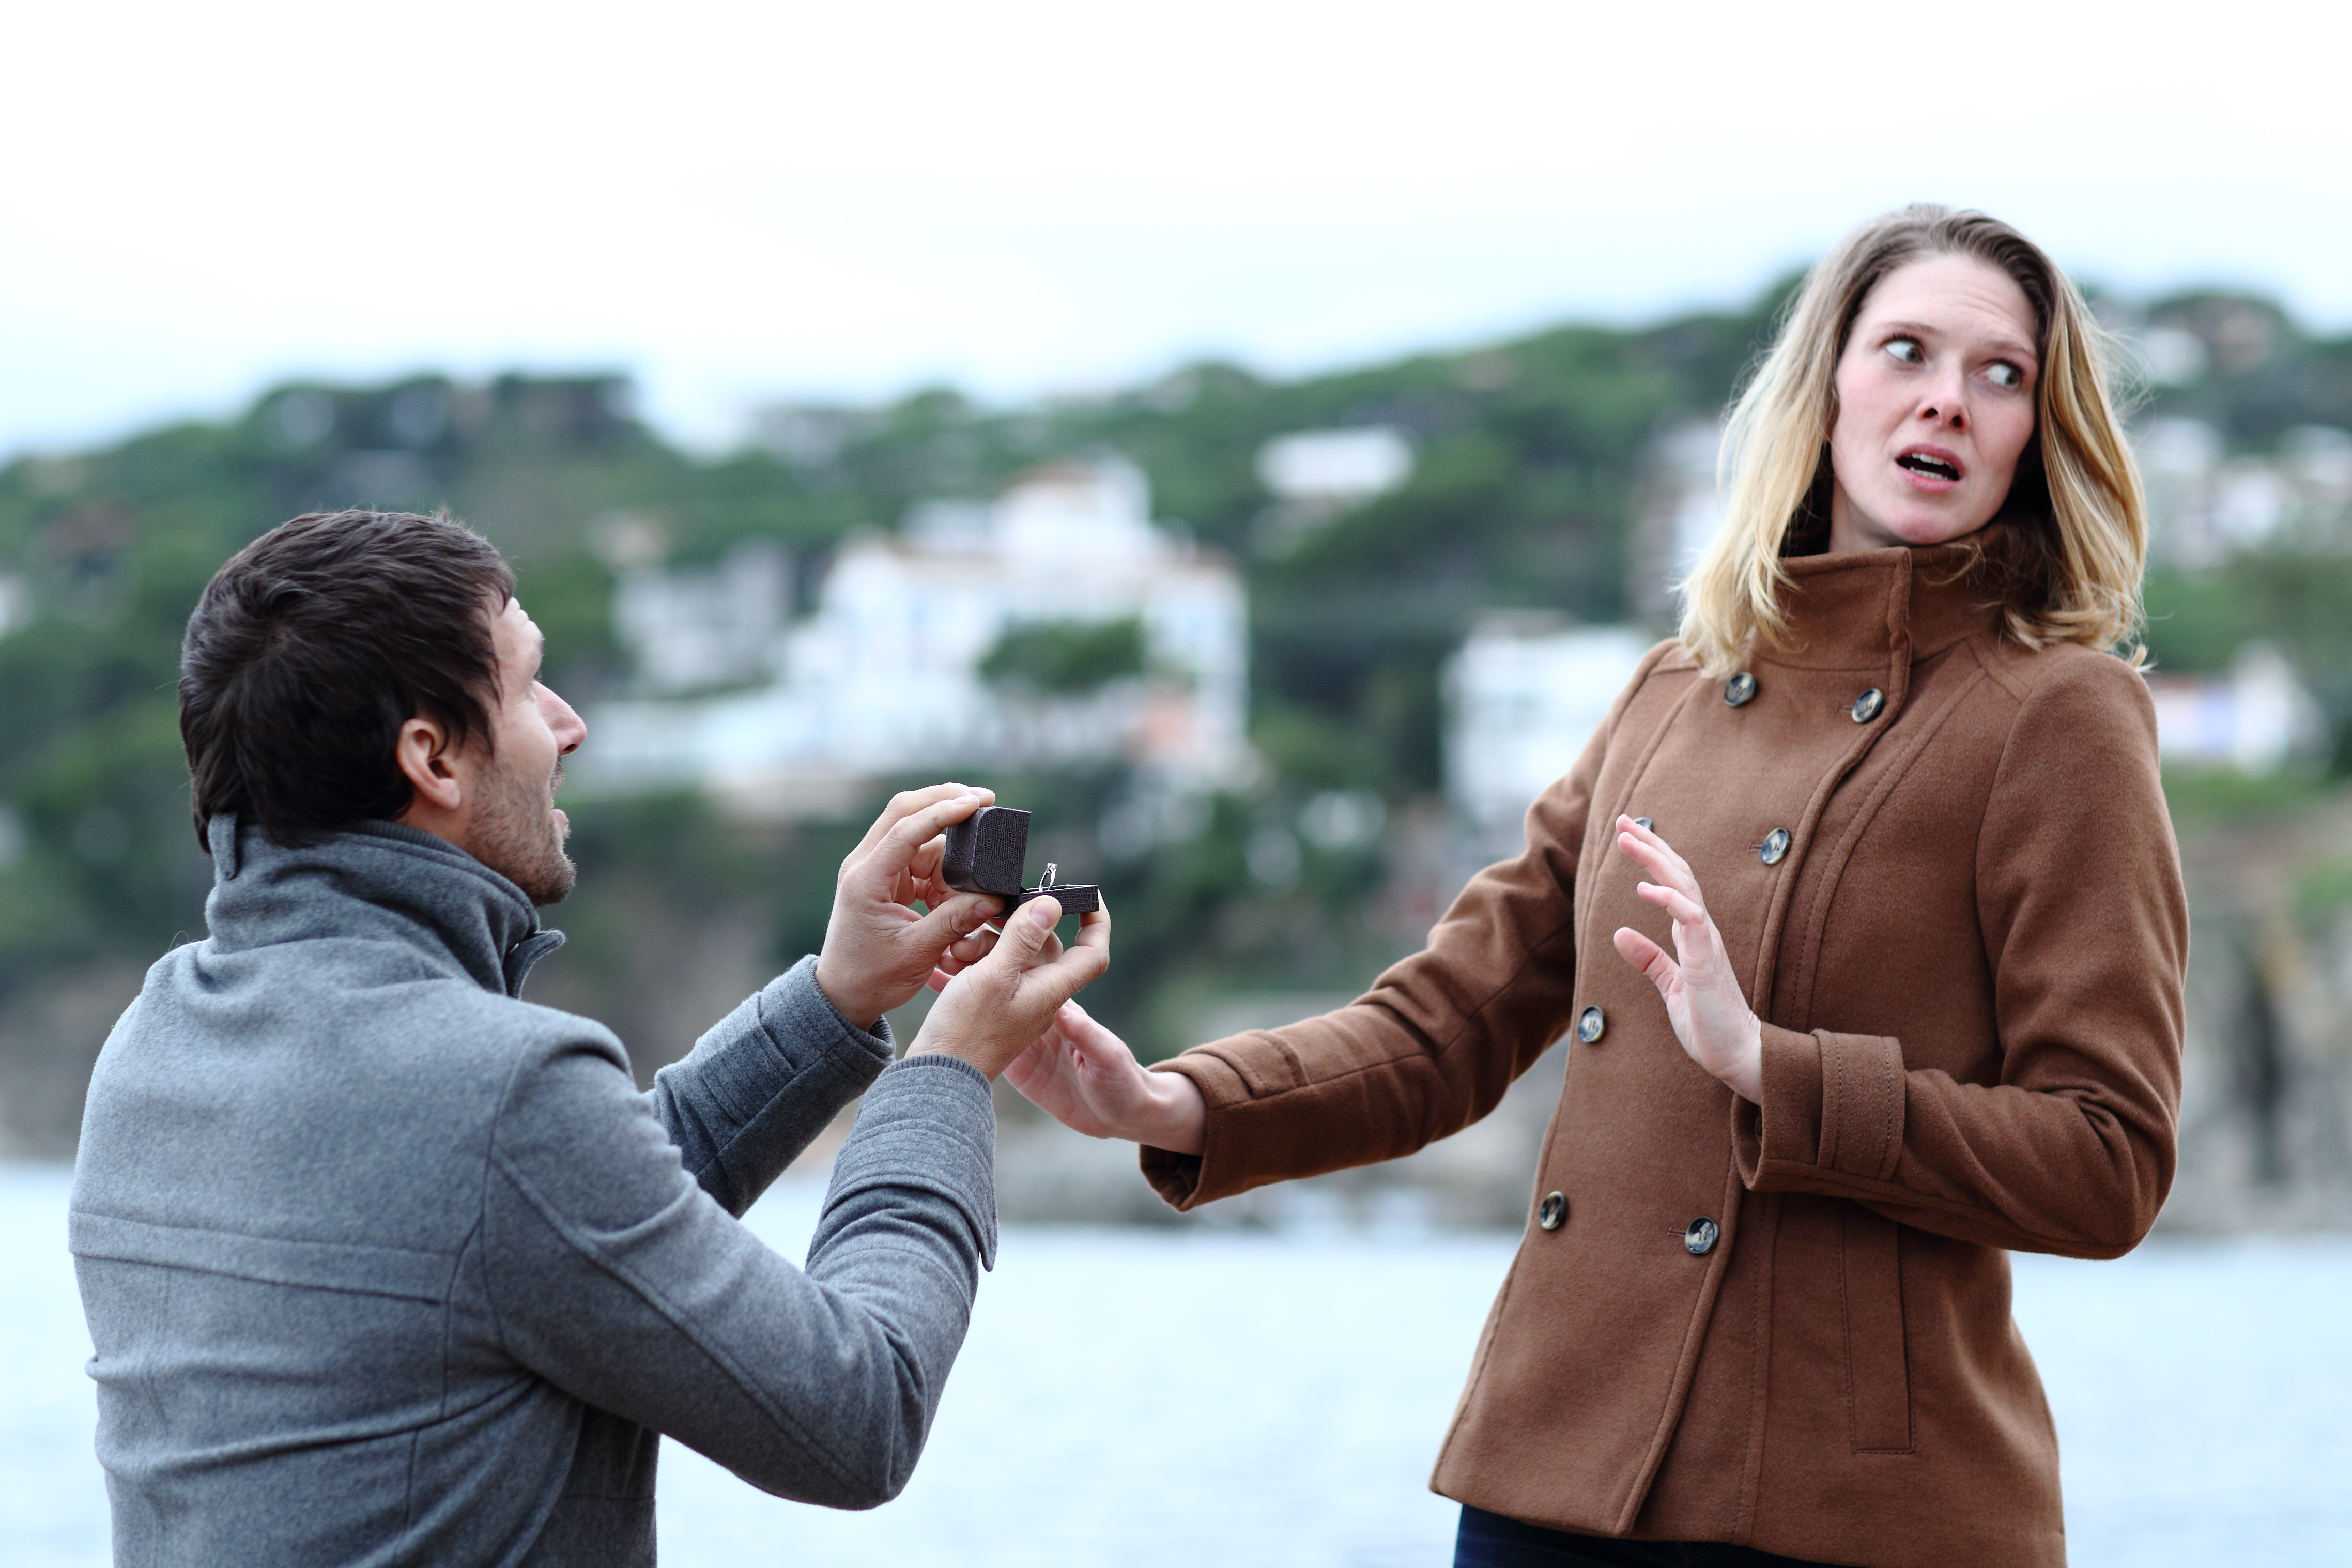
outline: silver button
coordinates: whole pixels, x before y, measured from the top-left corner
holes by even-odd
[[[1598,1005],[1588,1005],[1579,1016],[1575,1028],[1576,1038],[1587,1045],[1596,1043],[1603,1035],[1606,1026],[1604,1011]]]
[[[1538,1225],[1545,1231],[1557,1230],[1565,1218],[1568,1205],[1564,1194],[1557,1190],[1547,1194],[1541,1199],[1537,1215]]]
[[[1695,1256],[1705,1256],[1713,1250],[1720,1235],[1716,1221],[1704,1216],[1692,1220],[1685,1232],[1683,1239],[1687,1251]]]
[[[1646,831],[1654,831],[1654,821],[1651,817],[1644,816],[1632,818],[1637,826]]]
[[[1754,698],[1759,688],[1754,675],[1742,670],[1729,678],[1723,689],[1723,698],[1727,704],[1736,708],[1745,705]]]
[[[1864,724],[1873,721],[1884,710],[1885,700],[1884,692],[1880,689],[1873,688],[1865,690],[1855,699],[1851,709],[1852,720],[1858,724]]]
[[[1777,864],[1787,855],[1792,837],[1785,828],[1775,828],[1767,835],[1759,848],[1762,863],[1769,866]]]

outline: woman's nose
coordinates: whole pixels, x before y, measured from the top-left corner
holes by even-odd
[[[1968,423],[1964,379],[1956,374],[1931,389],[1920,410],[1920,416],[1932,424],[1947,426],[1956,431],[1966,430]]]

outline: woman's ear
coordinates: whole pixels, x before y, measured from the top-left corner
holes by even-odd
[[[412,810],[420,805],[439,812],[457,812],[463,806],[464,794],[448,733],[438,721],[418,715],[404,721],[395,741],[395,763],[413,791]]]

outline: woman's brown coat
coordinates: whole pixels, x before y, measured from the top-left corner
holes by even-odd
[[[1735,1542],[1796,1557],[1861,1565],[2063,1563],[2056,1438],[2035,1369],[2011,1315],[2007,1248],[2109,1258],[2133,1247],[2155,1219],[2174,1170],[2187,919],[2145,681],[2122,660],[2073,645],[2032,652],[2006,639],[1958,549],[1878,551],[1794,560],[1792,650],[1753,659],[1754,697],[1738,707],[1672,642],[1652,652],[1576,766],[1531,808],[1526,853],[1480,874],[1412,956],[1341,1012],[1202,1047],[1161,1066],[1191,1076],[1209,1105],[1202,1156],[1145,1150],[1146,1173],[1181,1207],[1279,1180],[1404,1155],[1488,1112],[1515,1077],[1598,1007],[1599,1038],[1576,1042],[1536,1174],[1528,1230],[1491,1314],[1432,1482],[1444,1495],[1526,1521],[1591,1533]],[[1618,813],[1646,816],[1692,867],[1764,1026],[1763,1104],[1741,1100],[1684,1054],[1653,986],[1612,949],[1621,924],[1672,940],[1608,828]],[[1550,1193],[1566,1200],[1556,1229],[1536,1222]]]

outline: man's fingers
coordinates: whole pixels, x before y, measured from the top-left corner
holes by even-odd
[[[924,805],[900,819],[885,833],[863,863],[893,878],[907,873],[921,853],[950,826],[961,821],[989,803],[990,796],[986,791],[971,791]]]
[[[856,860],[870,853],[887,834],[909,815],[942,801],[974,793],[985,795],[992,801],[992,793],[985,790],[973,791],[970,786],[950,783],[898,794],[891,798],[849,857],[849,860]]]
[[[986,963],[1000,968],[1011,968],[1016,972],[1027,966],[1053,936],[1054,926],[1059,916],[1059,903],[1048,895],[1031,900],[1001,922],[999,938]]]
[[[972,936],[997,907],[998,900],[984,894],[958,894],[929,911],[911,927],[906,937],[918,952],[943,952]]]

